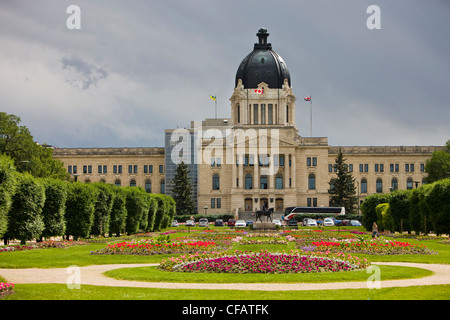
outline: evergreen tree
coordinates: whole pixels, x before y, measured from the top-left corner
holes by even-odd
[[[173,182],[172,195],[176,203],[176,210],[178,215],[185,215],[194,213],[194,204],[192,198],[192,186],[189,177],[189,170],[187,165],[182,161],[177,167],[175,175],[172,181]]]
[[[329,195],[330,193],[330,206],[337,207],[345,207],[346,213],[348,214],[352,214],[354,210],[354,206],[356,205],[358,200],[356,196],[355,185],[355,180],[350,172],[348,172],[348,166],[345,161],[341,148],[335,160],[334,168],[336,169],[336,178],[331,180],[329,184],[330,184]]]

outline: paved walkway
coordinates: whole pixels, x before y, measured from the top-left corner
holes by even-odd
[[[234,283],[179,283],[157,282],[150,282],[119,280],[107,277],[102,274],[106,271],[115,269],[133,267],[155,266],[158,264],[115,264],[113,265],[99,265],[80,267],[79,278],[81,285],[91,285],[125,287],[156,288],[173,289],[201,289],[232,290],[252,290],[273,291],[306,290],[349,289],[367,288],[367,282],[345,282],[323,283],[248,283],[244,284]],[[8,282],[16,284],[27,284],[48,283],[67,284],[68,279],[76,274],[66,268],[46,269],[31,268],[29,269],[0,269],[0,276],[4,278]],[[381,276],[381,288],[394,287],[421,286],[443,284],[450,284],[450,265],[434,264],[404,263],[399,262],[385,263],[371,263],[374,265],[390,265],[412,267],[416,267],[430,270],[435,273],[430,276],[418,279],[398,280],[389,280],[383,281]],[[372,275],[368,273],[368,278]]]

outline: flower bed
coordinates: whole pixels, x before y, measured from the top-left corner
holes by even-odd
[[[431,254],[431,251],[423,245],[416,245],[404,242],[386,240],[371,241],[356,241],[350,242],[340,241],[321,241],[311,242],[311,246],[315,246],[314,250],[325,251],[323,250],[334,251],[369,254],[376,255],[410,254]]]
[[[14,293],[13,288],[14,290],[14,284],[12,283],[6,283],[0,282],[0,298],[4,298],[3,297],[12,293]]]
[[[216,247],[216,243],[212,241],[191,241],[168,243],[160,242],[151,239],[145,240],[122,242],[109,245],[102,249],[95,251],[91,251],[91,254],[116,254],[139,255],[175,254],[180,253],[193,253],[199,251],[210,251]]]
[[[1,246],[0,248],[0,252],[22,251],[27,250],[47,248],[64,248],[77,245],[84,245],[88,243],[80,241],[75,241],[69,240],[71,241],[45,241],[33,243],[32,245],[11,245]]]
[[[234,255],[228,255],[224,253],[200,254],[185,256],[163,260],[158,268],[162,270],[181,272],[220,273],[276,273],[274,274],[289,273],[326,272],[338,272],[366,268],[369,264],[366,259],[362,259],[343,254],[334,254],[327,252],[318,253],[311,255],[305,252],[292,252],[272,253],[268,251],[252,252],[246,252],[236,251]]]

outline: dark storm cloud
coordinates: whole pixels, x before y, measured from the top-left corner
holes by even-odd
[[[107,72],[104,70],[94,65],[89,64],[78,57],[73,56],[71,57],[65,57],[61,59],[62,68],[71,72],[67,76],[67,81],[72,84],[84,90],[89,89],[90,86],[97,84],[98,81],[107,77]]]

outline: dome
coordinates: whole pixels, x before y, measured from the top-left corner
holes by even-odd
[[[264,82],[268,84],[269,88],[282,88],[285,79],[287,79],[290,87],[291,85],[290,75],[285,62],[277,53],[273,51],[270,43],[267,43],[267,38],[269,34],[265,28],[261,28],[257,34],[259,42],[254,44],[254,50],[244,58],[240,64],[236,74],[235,86],[236,88],[239,79],[241,79],[244,86],[244,88],[257,88],[258,84]]]

